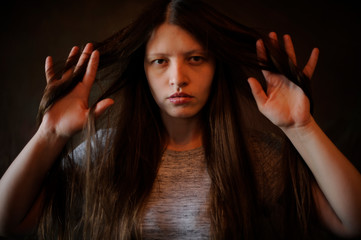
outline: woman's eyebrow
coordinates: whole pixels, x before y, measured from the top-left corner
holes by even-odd
[[[206,55],[207,53],[208,52],[202,49],[191,49],[193,50],[189,50],[181,53],[181,54],[186,56],[194,54],[204,54]],[[144,55],[147,57],[155,57],[153,56],[160,57],[168,57],[174,54],[170,53],[156,52],[152,52]]]
[[[172,54],[160,53],[154,52],[156,53],[145,54],[146,57],[166,57],[171,55]]]
[[[184,55],[201,54],[204,55],[208,54],[206,53],[208,52],[202,49],[193,49],[195,50],[191,50],[184,53]]]

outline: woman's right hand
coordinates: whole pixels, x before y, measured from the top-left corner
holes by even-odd
[[[83,78],[69,93],[55,102],[44,115],[39,129],[12,163],[0,180],[0,235],[8,236],[31,233],[36,227],[41,216],[44,202],[44,196],[43,192],[44,182],[55,160],[58,156],[69,138],[82,128],[87,121],[89,111],[88,100],[91,88],[95,79],[96,74],[99,61],[99,51],[93,51],[92,44],[87,44],[76,66],[64,73],[61,79],[54,79],[53,63],[51,57],[46,58],[46,77],[48,84],[48,88],[52,84],[59,84],[63,81],[70,80],[74,72],[87,62],[88,58],[87,68]],[[109,99],[104,99],[96,104],[95,111],[95,116],[99,115],[106,110],[109,106],[113,104],[113,100]],[[79,49],[75,46],[71,51],[68,60],[77,55]]]
[[[79,69],[90,57],[83,80],[79,82],[73,90],[53,104],[49,110],[45,113],[40,126],[40,130],[47,135],[51,134],[54,136],[67,139],[74,135],[77,132],[81,130],[86,123],[89,111],[88,101],[91,88],[95,79],[99,61],[99,51],[93,51],[93,45],[89,43],[85,46],[76,66],[71,68],[62,75],[61,79],[53,79],[54,77],[53,62],[51,57],[46,58],[45,68],[47,84],[55,84],[68,80],[72,77],[73,73]],[[95,111],[95,115],[96,117],[103,113],[106,109],[115,102],[111,99],[104,99],[96,104]],[[77,47],[73,47],[69,55],[68,60],[78,54],[79,48]]]

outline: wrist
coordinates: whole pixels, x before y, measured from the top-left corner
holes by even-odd
[[[47,143],[51,145],[58,145],[63,146],[66,144],[70,137],[68,136],[64,136],[58,133],[58,132],[56,129],[56,128],[48,126],[46,123],[46,122],[43,121],[40,125],[35,135],[38,139],[39,140]]]
[[[319,127],[316,122],[312,116],[310,116],[309,120],[305,123],[301,125],[297,125],[288,127],[281,127],[281,129],[290,139],[295,137],[299,138],[303,138],[308,136],[311,135],[319,130]]]

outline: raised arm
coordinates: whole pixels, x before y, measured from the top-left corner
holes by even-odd
[[[57,80],[53,80],[53,66],[51,57],[48,57],[45,63],[47,84],[56,84],[60,81],[65,81],[69,79],[74,71],[89,60],[86,72],[82,81],[67,95],[59,100],[46,112],[36,133],[13,162],[2,177],[0,181],[0,235],[21,235],[29,233],[36,227],[41,213],[43,196],[42,190],[47,173],[60,153],[69,138],[82,129],[87,120],[89,110],[88,101],[90,90],[94,81],[99,60],[99,53],[93,50],[91,44],[87,44],[76,66],[65,72],[61,79]],[[99,115],[114,102],[110,99],[105,99],[97,104],[95,110],[95,115]],[[79,49],[74,46],[69,55],[69,59],[77,54]]]
[[[258,81],[254,78],[249,78],[249,83],[258,106],[259,110],[276,125],[280,127],[301,155],[315,177],[317,184],[314,188],[314,196],[319,215],[325,224],[335,233],[342,236],[359,236],[361,233],[361,176],[357,169],[350,162],[337,148],[323,132],[312,117],[309,110],[309,103],[308,99],[300,88],[287,79],[285,76],[267,71],[263,71],[267,84],[267,94],[262,88]],[[304,69],[304,73],[311,78],[317,62],[318,54],[318,49],[314,49],[308,62]],[[292,62],[296,64],[296,58],[291,39],[287,34],[284,38],[285,49],[288,54]],[[266,58],[263,42],[260,39],[257,43],[257,52],[260,59]],[[270,37],[275,44],[279,44],[275,33],[270,33]]]

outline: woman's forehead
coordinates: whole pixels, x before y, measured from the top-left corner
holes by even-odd
[[[182,28],[176,25],[167,23],[163,23],[163,24],[156,28],[152,34],[147,44],[146,54],[153,54],[181,52],[200,51],[204,51],[203,46],[188,32]]]

